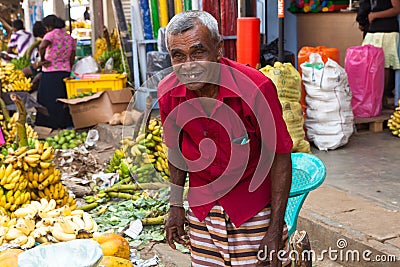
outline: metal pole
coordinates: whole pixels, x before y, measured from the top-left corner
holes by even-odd
[[[71,11],[71,2],[72,1],[68,0],[68,12],[69,26],[69,30],[71,36],[72,33],[72,26]]]
[[[283,62],[284,60],[284,0],[278,0],[278,11],[279,27],[278,48],[278,60],[279,62]]]

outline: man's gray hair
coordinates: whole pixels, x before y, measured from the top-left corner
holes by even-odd
[[[170,21],[166,27],[166,38],[168,35],[169,34],[174,35],[185,32],[185,31],[189,30],[194,27],[199,23],[207,27],[210,33],[212,39],[217,43],[223,39],[219,33],[217,20],[210,14],[204,11],[194,10],[188,10],[190,11],[185,11],[178,14],[173,17]],[[165,39],[168,46],[167,42],[168,38]]]

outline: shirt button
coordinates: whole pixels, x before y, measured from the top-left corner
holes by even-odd
[[[208,136],[208,131],[205,130],[204,129],[203,134],[205,137]]]

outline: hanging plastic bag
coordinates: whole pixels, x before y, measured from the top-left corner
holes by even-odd
[[[356,46],[348,48],[346,52],[345,63],[345,69],[347,73],[349,85],[352,92],[352,104],[353,112],[355,117],[372,117],[380,115],[382,108],[382,100],[384,88],[384,56],[383,49],[370,45],[366,45],[362,46]]]
[[[344,69],[336,62],[328,58],[326,65],[319,54],[311,53],[309,62],[306,62],[301,65],[303,82],[305,86],[306,94],[306,103],[307,105],[305,125],[308,139],[314,142],[318,149],[322,150],[335,149],[346,144],[353,132],[353,120],[354,118],[351,107],[351,92],[348,84],[347,75]]]

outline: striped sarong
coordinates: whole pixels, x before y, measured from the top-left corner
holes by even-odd
[[[215,266],[255,266],[258,260],[257,256],[262,238],[264,237],[269,225],[271,210],[269,206],[265,208],[249,220],[244,223],[239,227],[235,227],[222,207],[217,204],[212,209],[204,221],[200,222],[189,208],[188,214],[189,229],[191,248],[191,256],[192,266],[202,266],[206,267]],[[288,266],[292,263],[288,258],[289,254],[288,235],[287,228],[285,224],[283,235],[285,255],[286,259],[282,262],[282,266]]]

